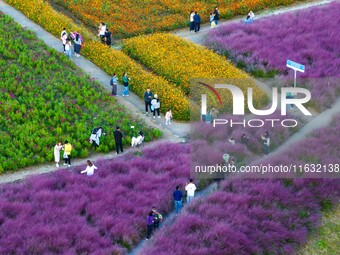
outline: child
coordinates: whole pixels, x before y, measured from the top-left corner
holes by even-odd
[[[166,125],[171,125],[171,122],[170,121],[172,117],[172,114],[171,109],[167,109],[169,110],[167,111],[165,117],[166,121]]]

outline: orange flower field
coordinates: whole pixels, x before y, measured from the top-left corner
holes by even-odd
[[[146,0],[142,1],[130,0],[122,0],[118,1],[106,0],[52,0],[53,2],[66,8],[72,12],[76,17],[84,22],[87,27],[96,28],[100,22],[105,22],[113,33],[115,37],[130,37],[142,33],[151,33],[157,31],[169,31],[189,24],[189,14],[190,10],[195,10],[199,12],[203,21],[207,23],[210,11],[211,13],[218,1],[222,18],[229,18],[239,15],[246,15],[249,9],[256,11],[281,5],[287,5],[297,1],[295,0],[227,0],[217,1],[197,0],[193,1],[187,0]]]

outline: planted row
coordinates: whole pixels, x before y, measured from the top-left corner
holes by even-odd
[[[3,36],[0,39],[0,120],[1,124],[0,135],[1,139],[0,154],[0,172],[18,169],[30,165],[53,160],[53,148],[57,141],[63,141],[68,140],[74,147],[72,156],[84,157],[88,155],[90,146],[89,139],[92,129],[97,126],[102,126],[108,135],[102,137],[102,142],[98,150],[102,152],[107,152],[115,148],[113,132],[117,124],[125,133],[124,144],[130,144],[131,137],[138,135],[129,127],[133,125],[146,132],[148,141],[160,135],[158,130],[149,130],[144,123],[135,119],[106,92],[102,89],[100,85],[92,80],[82,72],[70,61],[64,56],[49,48],[43,43],[31,32],[22,28],[6,15],[0,13],[0,31]]]
[[[0,254],[113,254],[117,255],[125,254],[145,236],[145,218],[152,206],[156,206],[165,217],[173,206],[172,199],[172,192],[175,186],[186,182],[189,177],[189,146],[177,144],[158,144],[157,147],[143,149],[140,153],[134,155],[130,154],[113,160],[103,160],[94,162],[98,168],[91,177],[79,174],[81,167],[71,168],[70,171],[62,170],[50,174],[31,177],[20,183],[4,185],[0,187]]]
[[[293,77],[293,70],[286,67],[286,60],[289,59],[305,65],[305,73],[298,73],[298,86],[307,87],[312,92],[312,99],[315,103],[317,108],[322,110],[332,105],[340,94],[339,76],[340,64],[340,36],[338,32],[338,25],[339,21],[338,14],[340,7],[339,2],[334,2],[326,6],[274,16],[265,19],[257,20],[253,24],[235,23],[226,25],[210,31],[206,39],[206,45],[226,55],[227,58],[235,62],[237,66],[259,77],[271,77],[277,75],[288,77]],[[315,78],[311,80],[302,80],[299,78]]]
[[[65,26],[68,31],[77,31],[81,33],[85,41],[85,46],[81,53],[110,75],[116,73],[120,79],[123,73],[127,71],[132,80],[130,86],[132,91],[142,98],[145,91],[148,86],[153,92],[158,94],[162,101],[162,111],[166,112],[168,108],[172,109],[174,118],[180,120],[189,120],[189,102],[185,94],[178,90],[170,83],[161,77],[155,75],[150,72],[146,71],[143,67],[132,60],[126,55],[120,51],[108,47],[104,45],[85,28],[74,24],[73,20],[53,9],[48,2],[41,0],[5,0],[9,3],[25,14],[29,18],[34,21],[59,38],[61,29]]]

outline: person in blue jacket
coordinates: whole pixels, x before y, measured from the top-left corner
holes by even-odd
[[[198,33],[200,29],[200,25],[201,19],[197,11],[195,11],[194,19],[195,27],[195,33]]]

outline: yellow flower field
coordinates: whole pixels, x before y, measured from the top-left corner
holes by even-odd
[[[190,82],[192,79],[203,78],[209,79],[214,78],[223,80],[225,82],[236,85],[246,93],[248,87],[253,88],[254,101],[256,107],[262,107],[268,103],[268,97],[262,90],[257,87],[255,83],[247,74],[236,68],[231,64],[225,60],[225,58],[205,48],[192,43],[170,34],[158,33],[157,34],[140,36],[124,40],[123,51],[139,61],[159,75],[163,76],[168,80],[175,83],[185,94],[189,95],[193,88],[192,86],[197,86],[196,82]],[[224,110],[230,112],[232,99],[230,93],[226,91],[222,91],[221,96],[224,102],[226,102]]]
[[[115,37],[129,37],[143,33],[151,33],[157,31],[170,31],[174,29],[188,25],[189,23],[188,19],[190,10],[195,10],[199,12],[203,22],[208,22],[209,18],[209,13],[212,12],[216,4],[219,3],[220,12],[222,18],[229,18],[238,15],[246,15],[249,10],[258,11],[270,7],[281,5],[287,5],[297,1],[295,0],[226,0],[218,1],[196,0],[142,0],[138,1],[134,0],[122,0],[118,1],[106,0],[51,0],[55,3],[60,5],[69,10],[79,19],[83,21],[85,25],[95,29],[102,20],[109,26]]]
[[[162,101],[162,111],[166,111],[170,107],[173,111],[174,118],[180,120],[189,120],[189,101],[183,92],[177,89],[171,84],[163,78],[155,75],[143,69],[143,67],[135,62],[122,52],[106,46],[99,42],[97,38],[92,35],[86,28],[75,25],[71,19],[60,13],[55,11],[48,3],[42,0],[5,0],[9,3],[25,14],[29,18],[34,21],[59,38],[61,30],[64,26],[70,31],[77,31],[81,33],[85,41],[85,46],[82,50],[82,55],[90,60],[109,74],[116,73],[121,79],[123,72],[127,71],[132,80],[130,87],[132,91],[142,98],[143,94],[147,87],[151,88],[153,92],[159,94]]]

